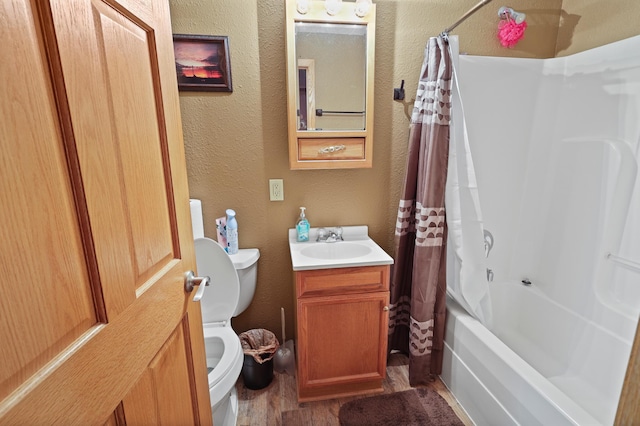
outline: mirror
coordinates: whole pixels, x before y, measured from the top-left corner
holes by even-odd
[[[357,25],[322,23],[295,22],[295,47],[298,70],[298,81],[299,97],[297,98],[298,130],[365,130],[366,126],[365,114],[366,102],[366,25]]]
[[[372,167],[373,119],[373,90],[375,27],[375,6],[366,0],[356,2],[343,2],[340,10],[332,15],[327,14],[325,0],[287,0],[287,68],[289,151],[291,169],[346,168]],[[369,8],[368,13],[361,17],[355,14],[357,4],[365,3]],[[298,2],[304,2],[307,6],[306,13],[299,13]]]

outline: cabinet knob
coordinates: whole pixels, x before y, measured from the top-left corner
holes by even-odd
[[[384,306],[383,311],[387,312],[388,310],[389,312],[389,306]]]

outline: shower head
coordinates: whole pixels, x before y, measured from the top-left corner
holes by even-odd
[[[526,15],[523,13],[516,12],[511,8],[503,6],[499,9],[498,14],[501,20],[498,26],[498,30],[497,35],[501,45],[509,48],[513,47],[523,38],[527,25],[525,19]]]
[[[498,16],[502,19],[508,19],[506,20],[512,19],[516,24],[520,24],[525,21],[526,17],[526,13],[518,12],[514,11],[512,8],[503,6],[498,10]]]

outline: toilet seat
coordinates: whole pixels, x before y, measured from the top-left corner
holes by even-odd
[[[243,356],[240,356],[243,352],[239,338],[235,333],[231,327],[217,325],[205,324],[203,328],[204,332],[205,347],[207,362],[207,367],[214,368],[208,375],[208,381],[210,389],[217,385],[226,379],[230,380],[231,385],[235,384],[242,368]]]
[[[226,323],[230,321],[239,301],[240,287],[238,275],[231,259],[225,250],[214,240],[205,237],[194,239],[198,276],[209,276],[211,280],[201,299],[201,307],[203,324]]]
[[[232,328],[230,322],[232,316],[239,302],[240,290],[239,278],[231,258],[221,246],[213,240],[205,237],[194,239],[196,258],[198,276],[209,276],[211,280],[200,301],[202,315],[205,350],[207,361],[207,367],[213,369],[207,374],[212,411],[216,412],[218,406],[228,400],[228,393],[233,390],[242,368],[244,356],[240,340]]]

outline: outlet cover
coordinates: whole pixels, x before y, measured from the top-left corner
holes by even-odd
[[[269,182],[270,201],[284,201],[284,196],[283,179],[270,179]]]

